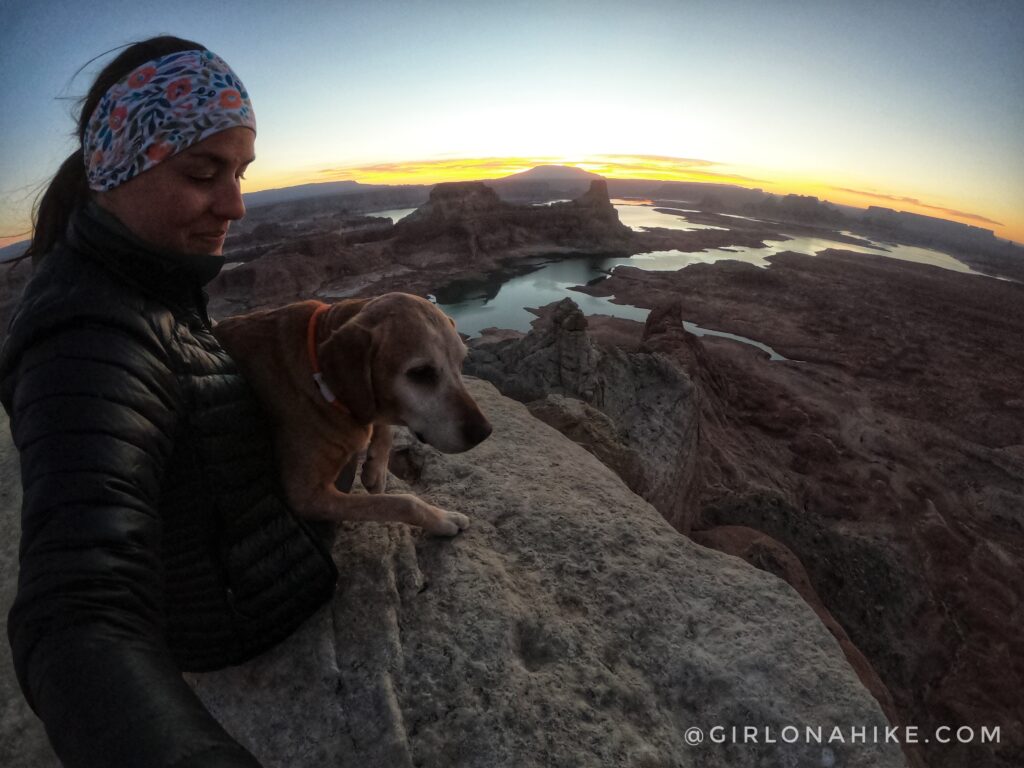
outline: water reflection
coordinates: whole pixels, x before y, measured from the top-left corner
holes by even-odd
[[[867,254],[880,255],[937,266],[963,273],[980,274],[947,254],[930,249],[888,243],[852,244],[821,237],[796,237],[786,240],[769,240],[762,249],[738,246],[693,252],[673,250],[635,254],[631,257],[593,255],[564,258],[537,258],[481,279],[456,281],[435,292],[442,309],[455,318],[461,332],[474,336],[487,327],[505,328],[526,332],[535,316],[524,307],[540,307],[570,296],[587,315],[601,314],[644,322],[649,310],[612,303],[608,298],[589,296],[570,289],[604,279],[618,266],[627,265],[650,271],[675,271],[697,263],[711,263],[725,259],[739,260],[763,268],[771,266],[766,257],[785,251],[793,251],[811,256],[831,248]],[[622,222],[639,232],[644,227],[664,227],[674,229],[722,229],[686,221],[686,209],[674,209],[671,214],[656,211],[650,200],[614,200],[615,207]],[[714,335],[757,346],[775,360],[785,359],[771,348],[754,340],[728,333],[701,328],[687,321],[684,326],[696,335]],[[773,228],[785,231],[785,225],[774,223]]]
[[[684,329],[697,336],[710,336],[724,338],[739,342],[748,345],[753,346],[767,353],[770,360],[777,361],[784,361],[789,360],[769,346],[763,343],[735,334],[707,329],[685,320],[683,323]]]
[[[606,298],[589,296],[569,289],[599,279],[604,279],[613,267],[629,260],[616,257],[586,256],[554,261],[536,260],[513,271],[505,271],[474,280],[455,281],[435,293],[440,308],[456,320],[459,331],[473,336],[488,327],[528,331],[534,316],[524,307],[541,307],[569,296],[579,305],[585,314],[605,314],[644,322],[649,310],[613,304]]]
[[[853,244],[822,237],[794,237],[787,240],[768,240],[765,249],[737,246],[694,252],[686,252],[675,250],[643,253],[633,256],[636,267],[654,270],[677,270],[696,263],[711,263],[725,259],[739,260],[763,268],[770,266],[765,257],[787,250],[812,256],[830,248],[877,255],[930,265],[966,274],[983,275],[948,254],[933,249],[890,243],[882,244],[869,241],[869,246]],[[724,228],[688,222],[684,214],[698,212],[690,209],[672,209],[672,214],[656,211],[650,201],[620,201],[615,206],[621,222],[640,232],[643,227],[662,227],[686,231]],[[755,218],[730,214],[721,215],[757,222]],[[775,229],[785,232],[785,224],[769,223]],[[848,232],[842,232],[847,236],[864,240],[863,236]]]
[[[786,251],[794,251],[805,255],[814,256],[827,249],[838,249],[859,253],[877,255],[939,267],[965,274],[984,275],[949,255],[932,249],[896,244],[881,245],[876,243],[866,246],[817,237],[795,237],[788,240],[767,240],[765,249],[735,246],[692,253],[670,251],[639,254],[634,257],[656,262],[666,261],[679,266],[672,267],[678,269],[694,263],[711,263],[725,259],[739,260],[764,268],[769,267],[768,256]],[[646,265],[636,264],[646,269],[653,268]]]
[[[670,209],[673,213],[664,213],[656,211],[652,205],[638,204],[634,202],[616,202],[615,207],[621,222],[635,231],[642,231],[646,228],[657,227],[685,231],[691,231],[707,229],[725,231],[727,228],[691,222],[685,218],[685,214],[692,211],[681,209]]]
[[[386,210],[378,211],[362,214],[366,216],[389,218],[392,220],[392,225],[413,212],[418,208],[413,208],[388,209]]]
[[[629,263],[639,268],[660,271],[677,270],[696,263],[712,263],[725,259],[739,260],[763,268],[770,266],[765,257],[785,251],[793,251],[808,255],[813,255],[830,248],[877,255],[936,266],[966,274],[982,274],[947,254],[933,249],[890,243],[873,243],[869,246],[848,243],[820,237],[795,237],[788,240],[769,240],[764,248],[737,246],[693,252],[673,250],[635,254],[631,259],[620,259],[608,265],[608,271],[619,264]],[[656,204],[650,200],[614,199],[613,203],[621,222],[635,231],[642,231],[646,227],[658,227],[683,231],[692,231],[706,229],[726,231],[726,228],[687,221],[685,214],[700,212],[692,209],[677,208],[668,213],[655,210]],[[391,218],[394,224],[417,209],[401,208],[373,212],[365,215]],[[730,214],[723,215],[757,222],[758,219]],[[771,223],[773,229],[785,231],[785,224]],[[853,233],[843,232],[846,236],[864,238]],[[545,205],[564,201],[548,201]]]
[[[610,298],[592,296],[571,290],[575,286],[605,279],[609,270],[628,260],[614,257],[582,257],[553,262],[534,262],[516,274],[508,271],[473,280],[462,280],[451,283],[436,294],[438,306],[455,319],[459,332],[476,337],[484,328],[493,327],[527,332],[536,316],[524,307],[541,307],[570,296],[586,315],[600,314],[642,322],[646,321],[649,310],[628,305],[614,304]],[[770,360],[787,360],[766,344],[738,335],[705,328],[685,320],[684,329],[698,336],[716,336],[754,346],[768,354]]]

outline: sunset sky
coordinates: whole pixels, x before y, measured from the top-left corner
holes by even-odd
[[[0,245],[28,236],[30,207],[40,188],[73,148],[71,110],[107,57],[72,75],[91,58],[123,43],[163,32],[197,40],[224,57],[239,73],[253,100],[259,126],[256,162],[247,174],[244,191],[339,179],[384,183],[418,183],[499,177],[543,163],[575,164],[610,177],[723,181],[780,193],[796,192],[863,207],[874,204],[948,218],[995,230],[998,236],[1024,242],[1024,1],[764,0],[585,2],[493,2],[219,1],[0,0]]]

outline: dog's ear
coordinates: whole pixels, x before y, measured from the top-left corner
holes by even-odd
[[[372,347],[373,337],[371,332],[349,320],[332,333],[319,349],[319,358],[325,381],[343,406],[347,408],[357,422],[365,424],[372,421],[376,412],[376,401],[372,379]]]

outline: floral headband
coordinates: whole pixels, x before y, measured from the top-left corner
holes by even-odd
[[[255,116],[246,89],[227,63],[209,50],[191,50],[170,54],[141,65],[109,89],[91,115],[84,137],[83,150],[89,188],[96,191],[110,190],[203,139],[229,128],[240,126],[256,130]]]

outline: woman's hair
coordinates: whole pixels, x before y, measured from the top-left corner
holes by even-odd
[[[75,208],[85,203],[89,193],[82,145],[90,117],[109,88],[144,63],[169,54],[189,50],[201,50],[206,47],[196,42],[170,36],[158,36],[128,46],[100,72],[86,96],[80,101],[76,134],[79,146],[63,163],[35,205],[33,216],[34,231],[27,253],[35,264],[64,237],[70,217]]]

